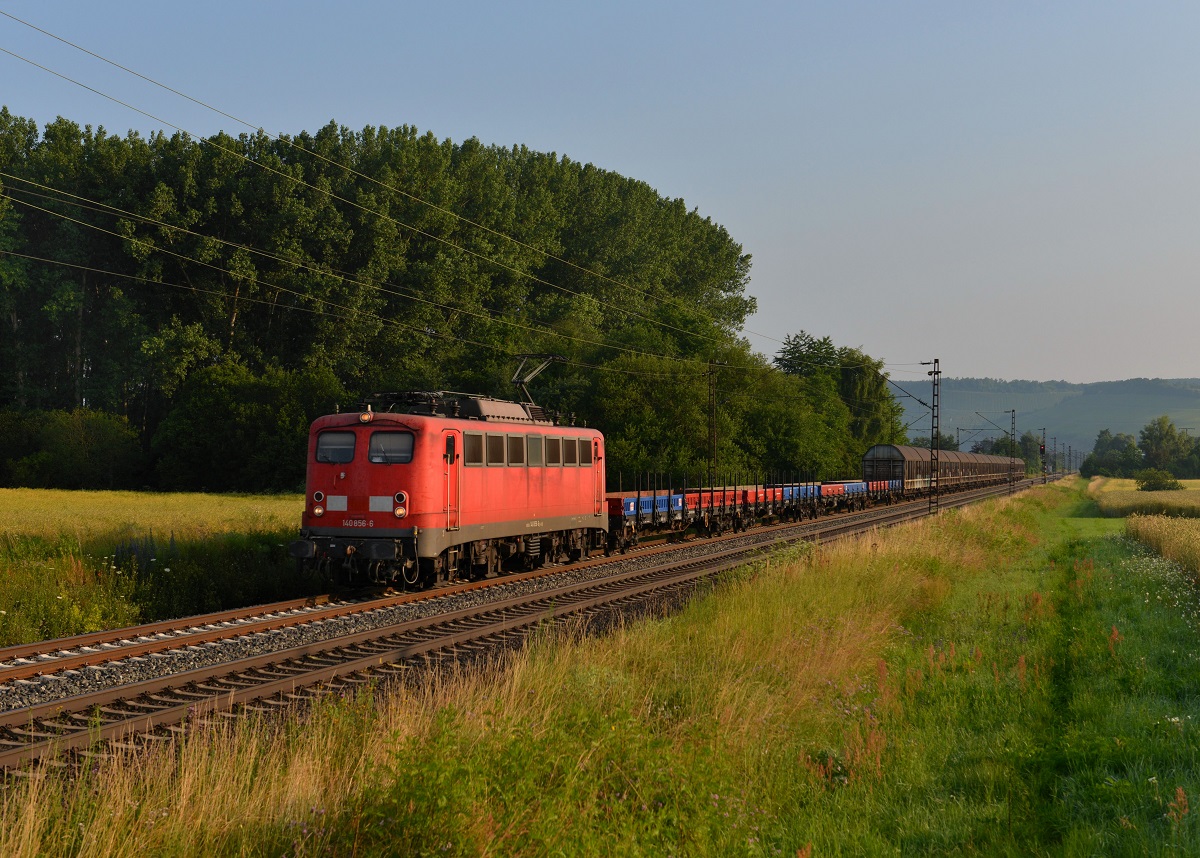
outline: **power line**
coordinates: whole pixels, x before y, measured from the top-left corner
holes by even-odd
[[[383,182],[348,165],[337,162],[282,136],[268,133],[261,126],[231,114],[10,13],[0,10],[0,14],[18,23],[96,59],[263,135],[365,180],[469,225],[568,266],[597,279],[620,287],[652,300],[668,301],[678,307],[691,308],[670,295],[658,296],[589,269],[438,205],[396,186]],[[325,191],[219,146],[165,120],[13,52],[0,48],[5,53],[102,97],[186,134],[255,165],[328,195],[332,198],[389,220],[396,224],[521,276],[528,277],[536,282],[597,303],[680,333],[715,342],[719,341],[708,335],[689,330],[601,301],[593,296],[573,291],[475,252],[449,241]],[[746,333],[782,344],[783,340],[743,328]]]
[[[168,121],[0,46],[0,51],[24,62],[189,136],[208,146],[242,160],[251,165],[364,212],[380,218],[436,242],[440,243],[520,277],[607,308],[681,334],[716,343],[722,342],[712,336],[685,329],[610,303],[585,293],[575,291],[458,244],[450,240],[338,195],[216,143],[210,138],[206,139]]]
[[[628,315],[685,335],[716,342],[721,342],[711,336],[676,326],[628,309],[616,306],[590,295],[572,290],[462,246],[448,239],[425,231],[392,217],[330,192],[251,158],[244,154],[214,143],[211,139],[203,139],[181,127],[90,86],[7,49],[0,48],[2,52],[57,77],[187,135],[195,137],[202,145],[207,145],[285,179],[303,186],[367,213],[391,222],[400,227],[439,243],[444,244],[461,252],[521,277],[525,277],[537,283],[592,302],[600,306],[615,309]],[[412,200],[444,213],[466,223],[543,255],[548,259],[552,259],[647,298],[662,299],[599,273],[587,269],[528,244],[478,223],[449,210],[431,203],[399,188],[381,182],[346,165],[340,164],[317,153],[300,146],[289,140],[273,135],[269,135],[258,129],[261,134],[328,163]],[[389,292],[437,307],[511,325],[534,333],[545,334],[549,333],[566,339],[616,350],[637,356],[651,357],[666,360],[698,364],[699,362],[688,359],[677,358],[673,356],[641,352],[614,345],[572,337],[552,331],[547,331],[511,322],[502,317],[498,319],[494,316],[475,313],[459,308],[454,308],[414,296],[393,292]],[[253,128],[252,124],[226,113],[110,60],[31,24],[6,12],[0,11],[4,15],[9,18],[68,45],[193,102],[247,126]],[[251,248],[231,243],[225,243],[253,252],[309,270],[313,270],[320,274],[327,276],[332,273],[291,262]],[[149,246],[161,252],[227,273],[233,273],[182,255],[151,245]],[[302,298],[309,296],[252,278],[249,279],[254,282],[294,294]],[[129,214],[145,222],[156,223],[162,226],[200,235],[187,230],[140,216]],[[902,390],[902,388],[872,365],[862,364],[856,368],[870,367],[872,371],[881,376],[884,380]],[[819,363],[799,361],[800,363],[816,367],[848,369],[857,367],[829,367]],[[749,333],[779,342],[783,342],[774,338],[748,331]],[[354,282],[361,282],[352,279],[343,272],[337,275]],[[94,225],[81,221],[74,222],[97,229]],[[678,305],[677,300],[668,295],[664,298]],[[750,367],[732,367],[746,371],[757,369]],[[114,233],[109,233],[124,240],[134,240]],[[590,365],[572,361],[576,365],[592,367]],[[853,406],[850,402],[843,400],[849,409]],[[53,215],[57,213],[44,209],[39,209]],[[25,200],[16,200],[26,205],[31,205]],[[388,292],[377,286],[372,286],[381,291]],[[916,401],[921,402],[919,398],[912,396]],[[649,375],[645,373],[632,374]]]
[[[306,154],[379,186],[476,228],[503,239],[600,280],[657,300],[662,299],[646,291],[592,270],[473,220],[394,185],[388,184],[300,145],[293,140],[266,132],[262,126],[231,114],[44,29],[0,9],[1,15],[184,99]],[[749,334],[780,343],[784,342],[765,334],[747,330]],[[681,301],[665,296],[678,307],[687,307]],[[98,94],[109,97],[93,89]],[[149,117],[161,122],[157,117]]]
[[[10,187],[6,196],[13,201],[59,217],[57,212],[32,205],[27,201],[11,194],[23,194],[57,202],[62,202],[102,214],[124,217],[210,241],[230,248],[247,251],[270,260],[323,276],[337,276],[349,283],[431,306],[445,311],[498,322],[524,331],[557,337],[564,340],[610,349],[633,355],[696,364],[694,360],[632,349],[606,342],[573,336],[549,329],[537,327],[510,320],[502,314],[483,313],[460,307],[436,302],[386,282],[382,285],[365,282],[347,272],[334,268],[325,269],[279,256],[248,245],[222,239],[125,210],[0,171],[0,177],[22,182],[71,198],[67,200],[58,197]],[[96,227],[83,221],[73,221],[120,238],[129,238]],[[152,249],[159,249],[156,244],[138,241]]]
[[[303,300],[312,300],[348,311],[352,315],[338,317],[348,320],[358,315],[409,330],[433,339],[448,339],[488,349],[509,357],[515,355],[497,346],[468,339],[457,334],[451,336],[379,316],[370,312],[343,306],[331,301],[253,277],[238,275],[227,269],[163,248],[157,247],[139,239],[127,237],[95,225],[32,204],[26,201],[9,197],[15,201],[31,208],[76,224],[134,243],[148,246],[154,250],[251,283],[295,296]],[[81,265],[76,265],[1,249],[0,253],[86,270],[90,270],[145,282],[159,282],[135,275],[128,275],[115,272],[104,272]],[[596,365],[580,361],[568,360],[568,364],[583,368],[597,369],[630,375],[660,378],[667,377],[660,373],[650,373],[614,368],[609,371],[606,365]],[[188,286],[181,288],[231,299],[230,295]],[[231,297],[235,301],[251,301],[247,296]],[[273,306],[270,302],[252,301]]]
[[[142,215],[5,172],[0,170],[0,176],[60,195],[41,194],[21,188],[8,187],[7,198],[30,208],[118,238],[140,244],[153,251],[157,250],[179,259],[213,267],[194,258],[163,248],[151,242],[130,237],[31,203],[12,194],[22,194],[71,205],[97,213],[123,217],[218,243],[323,276],[337,276],[347,282],[390,295],[405,298],[443,310],[508,325],[527,332],[558,337],[565,340],[605,348],[635,356],[664,360],[700,368],[707,365],[695,359],[631,349],[611,343],[572,336],[555,331],[511,321],[501,314],[482,313],[430,300],[406,291],[398,291],[394,284],[380,285],[363,281],[348,273],[335,268],[320,268],[263,251],[252,246],[222,239]],[[870,363],[847,365],[797,361],[803,365],[832,370],[869,368],[886,381],[895,384]],[[760,368],[735,364],[726,364],[729,368],[746,372],[756,372]],[[663,377],[654,373],[637,373],[651,377]],[[848,408],[852,407],[850,400],[842,397]],[[595,366],[581,362],[571,362],[583,366]],[[226,269],[216,269],[230,274]]]
[[[262,284],[316,303],[346,311],[346,313],[338,313],[296,305],[284,309],[349,321],[359,316],[376,321],[383,325],[397,327],[433,340],[449,340],[494,351],[506,357],[516,358],[516,354],[494,345],[476,341],[457,335],[450,335],[408,324],[365,311],[344,306],[328,300],[270,284]],[[183,284],[160,280],[154,280],[141,275],[119,272],[76,263],[72,263],[4,249],[0,249],[1,254],[32,261],[130,280],[149,285],[166,286],[177,289],[227,299],[231,297],[226,293],[189,284]],[[580,361],[566,360],[567,365],[619,374],[668,379],[668,375],[625,370],[607,365],[595,365]],[[250,296],[238,296],[237,302],[279,307],[276,303],[263,299]],[[225,268],[216,270],[229,273]]]

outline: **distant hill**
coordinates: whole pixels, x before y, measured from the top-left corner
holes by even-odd
[[[1061,450],[1068,445],[1089,453],[1100,430],[1104,429],[1136,435],[1141,428],[1157,416],[1167,414],[1178,428],[1190,427],[1193,435],[1200,434],[1200,379],[1135,379],[1087,384],[1074,384],[1062,381],[1007,381],[985,378],[943,378],[941,386],[941,433],[960,436],[964,449],[969,449],[968,438],[993,437],[1000,433],[989,421],[1007,430],[1011,419],[1004,411],[1016,408],[1018,434],[1046,427],[1047,439],[1056,435]],[[905,423],[911,423],[910,434],[929,433],[929,411],[911,398],[900,399],[906,410]],[[914,395],[930,403],[931,387],[924,383],[918,386],[903,385]],[[969,430],[986,428],[977,434]]]

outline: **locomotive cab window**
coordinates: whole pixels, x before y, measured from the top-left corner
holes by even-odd
[[[578,463],[578,444],[577,439],[571,438],[563,438],[563,466],[576,466]]]
[[[544,464],[543,453],[543,437],[538,435],[530,435],[527,439],[527,453],[528,465],[531,467],[540,467]]]
[[[466,432],[463,436],[464,457],[464,461],[467,466],[482,466],[484,462],[484,447],[482,434]]]
[[[592,443],[590,439],[580,439],[579,444],[579,465],[582,467],[587,467],[592,465]]]
[[[349,463],[354,459],[356,435],[353,431],[326,431],[318,435],[315,457],[317,462],[321,463],[342,464]]]
[[[412,462],[414,440],[414,436],[407,432],[380,431],[372,433],[369,444],[368,457],[370,462],[378,464],[406,464]]]
[[[545,442],[545,458],[547,466],[557,467],[562,465],[562,446],[563,438],[546,437]]]
[[[508,451],[508,464],[511,466],[525,466],[525,437],[522,435],[511,435],[507,437]]]

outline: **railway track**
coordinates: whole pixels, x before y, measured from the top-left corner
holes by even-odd
[[[627,607],[689,589],[700,580],[746,563],[767,549],[804,539],[826,541],[926,516],[927,504],[921,501],[830,519],[761,528],[721,539],[648,549],[624,556],[416,594],[353,602],[294,601],[259,609],[193,618],[193,623],[137,627],[137,636],[82,636],[72,647],[10,648],[0,654],[24,652],[0,669],[6,689],[31,680],[30,669],[57,670],[61,674],[116,670],[116,683],[0,712],[0,768],[12,769],[44,756],[83,751],[105,742],[120,746],[147,741],[214,717],[236,717],[238,712],[276,710],[329,693],[395,677],[440,654],[458,657],[521,637],[540,624]],[[285,639],[267,651],[239,657],[219,656],[207,664],[146,677],[134,669],[132,680],[111,665],[144,662],[165,652],[199,651],[225,640],[268,637],[302,623],[311,626],[375,614],[382,622],[289,645]],[[1006,486],[943,498],[942,507],[957,506],[1009,491]],[[428,609],[428,615],[398,620],[387,612],[408,606]],[[537,591],[505,596],[516,585],[534,584]],[[451,597],[478,603],[457,608]]]
[[[328,595],[303,598],[198,616],[172,619],[133,627],[101,631],[73,637],[0,648],[0,686],[64,671],[81,670],[121,659],[153,655],[291,627],[303,623],[315,623],[504,584],[527,581],[561,573],[562,567],[550,566],[537,571],[437,588],[429,591],[370,598],[338,599]],[[926,509],[925,501],[912,502],[842,516],[766,526],[709,540],[694,540],[695,544],[716,545],[726,542],[748,540],[770,542],[794,536],[831,532],[835,521],[849,524],[877,520],[889,510]],[[600,558],[573,565],[573,569],[592,569],[633,557],[645,557],[677,550],[682,543],[649,542],[627,555]],[[975,500],[977,493],[963,493],[961,499]],[[7,708],[0,698],[0,710]]]

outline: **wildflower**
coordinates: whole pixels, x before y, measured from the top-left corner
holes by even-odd
[[[1175,798],[1169,804],[1169,812],[1166,814],[1177,827],[1184,816],[1189,813],[1188,801],[1186,793],[1182,786],[1177,786],[1175,794]]]

